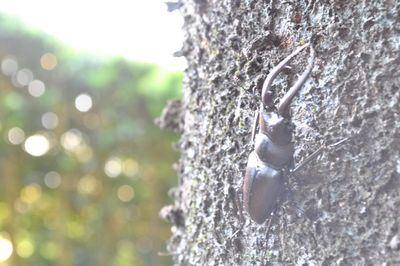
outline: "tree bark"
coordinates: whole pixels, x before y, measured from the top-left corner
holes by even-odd
[[[182,103],[180,128],[182,136],[178,144],[181,154],[178,170],[180,183],[174,192],[175,204],[163,210],[163,217],[172,222],[172,236],[167,247],[177,265],[399,265],[400,177],[400,70],[400,9],[398,1],[273,1],[231,0],[224,1],[182,0],[181,10],[185,23],[186,40],[181,53],[188,61]],[[328,151],[287,181],[287,196],[283,195],[267,235],[267,226],[254,223],[245,212],[241,220],[241,193],[241,189],[248,156],[253,149],[251,134],[254,113],[259,106],[262,83],[271,69],[295,49],[313,38],[317,57],[311,76],[291,105],[292,119],[296,127],[293,138],[297,163],[322,145],[327,145],[351,137],[342,147]],[[309,54],[306,49],[292,61],[291,68],[278,76],[273,87],[277,100],[282,97],[307,64]]]

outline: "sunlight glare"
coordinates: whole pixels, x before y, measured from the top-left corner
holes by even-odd
[[[114,56],[125,56],[129,59],[158,64],[168,69],[181,70],[185,68],[186,63],[183,58],[176,58],[172,54],[181,49],[184,37],[182,32],[183,18],[179,12],[167,12],[167,7],[163,1],[156,0],[144,1],[128,1],[124,0],[102,1],[83,1],[77,0],[63,1],[41,0],[14,0],[12,1],[3,1],[0,7],[0,11],[18,16],[24,22],[45,32],[78,49],[99,55]],[[42,67],[48,71],[57,66],[57,58],[52,54],[44,54],[41,60]]]

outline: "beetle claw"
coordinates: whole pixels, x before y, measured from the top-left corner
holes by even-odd
[[[267,92],[269,91],[273,81],[280,72],[286,67],[290,60],[291,60],[299,53],[304,49],[310,46],[310,44],[308,43],[298,48],[283,60],[276,66],[272,69],[266,78],[263,85],[262,92],[262,101],[264,106],[268,105],[268,94]]]
[[[302,74],[296,82],[289,90],[284,96],[281,100],[278,106],[278,113],[282,116],[288,116],[289,110],[289,106],[292,100],[295,95],[304,84],[307,80],[311,72],[314,65],[315,57],[315,51],[312,45],[310,48],[311,60]]]

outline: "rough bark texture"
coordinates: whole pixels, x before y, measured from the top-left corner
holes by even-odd
[[[172,222],[172,237],[167,246],[177,265],[399,265],[400,177],[400,90],[400,34],[400,9],[398,1],[296,1],[182,0],[183,5],[180,9],[185,21],[186,40],[181,52],[188,60],[182,105],[181,139],[178,145],[182,154],[178,169],[180,181],[174,193],[175,205],[164,209],[164,216]],[[260,102],[261,86],[270,69],[301,44],[309,41],[314,35],[317,58],[311,77],[292,104],[293,120],[296,126],[293,139],[296,149],[295,157],[297,162],[322,145],[333,143],[347,137],[354,137],[339,149],[327,152],[287,182],[289,195],[279,207],[268,236],[266,225],[256,225],[244,212],[244,222],[240,218],[240,208],[235,199],[242,185],[248,155],[253,149],[250,138],[254,113]],[[305,67],[309,55],[306,50],[293,61],[292,68],[279,76],[274,84],[275,96],[280,98]],[[303,210],[300,214],[293,205]]]

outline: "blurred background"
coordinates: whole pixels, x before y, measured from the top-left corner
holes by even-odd
[[[165,252],[165,242],[169,237],[169,226],[159,218],[158,213],[162,206],[169,204],[168,190],[176,185],[176,175],[171,166],[179,156],[171,147],[178,140],[178,135],[158,129],[153,122],[160,114],[168,99],[179,98],[181,93],[182,70],[185,66],[184,62],[172,57],[172,53],[180,49],[182,38],[180,30],[182,22],[178,12],[168,13],[165,3],[157,0],[143,1],[128,0],[98,1],[10,0],[1,2],[0,10],[0,266],[39,265],[172,265],[169,256],[157,256],[158,252]]]

